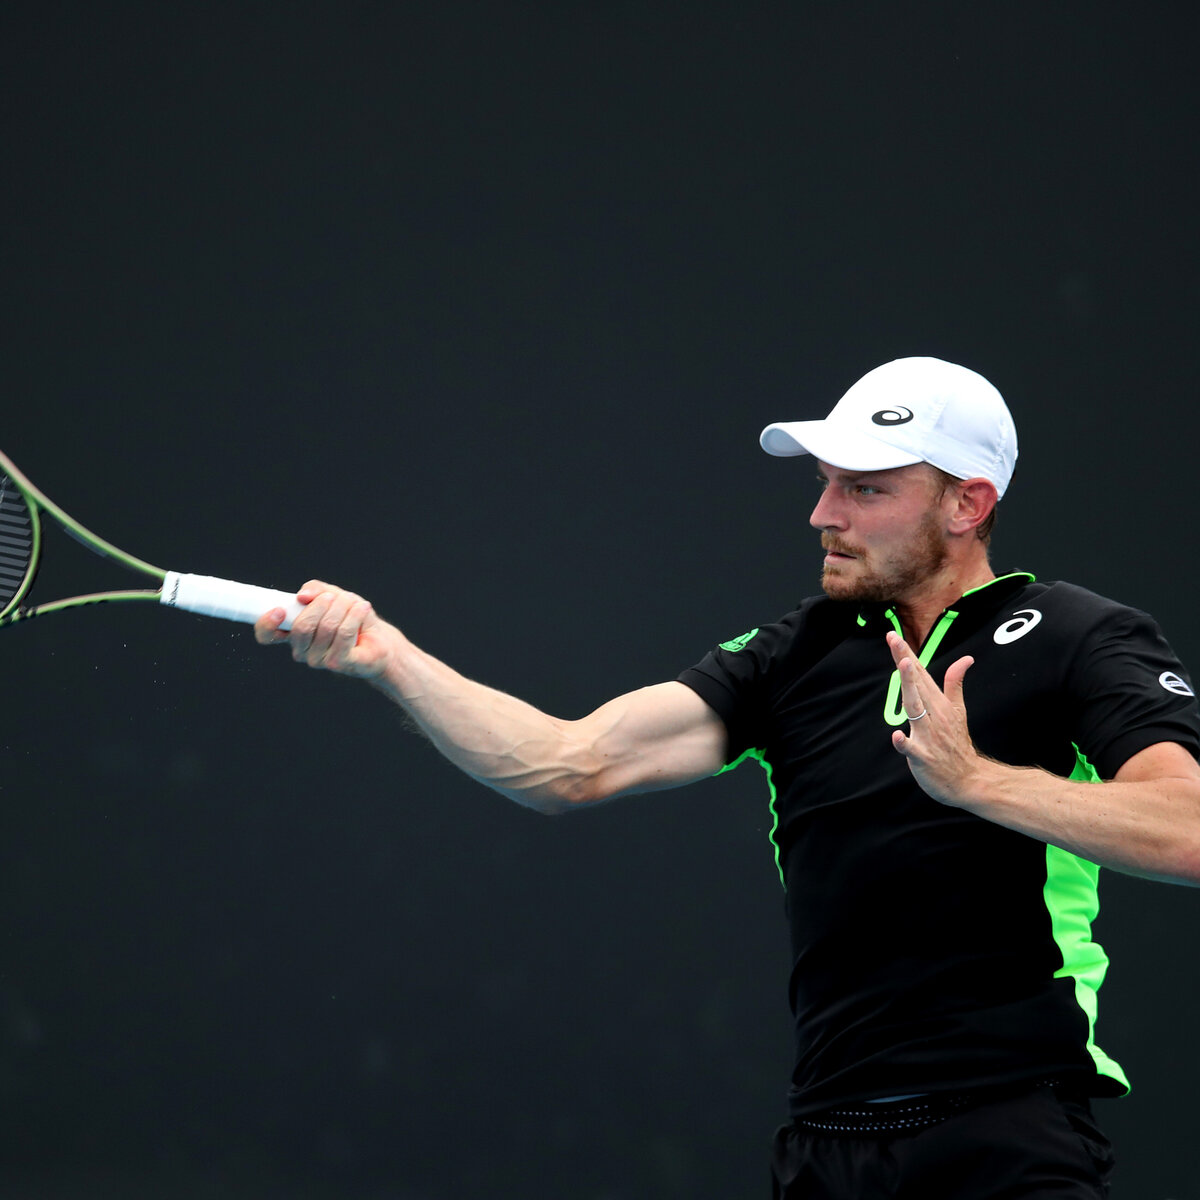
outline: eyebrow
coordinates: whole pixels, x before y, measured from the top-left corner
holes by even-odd
[[[878,471],[852,472],[835,469],[836,476],[841,481],[849,483],[856,483],[866,480],[876,480],[886,472]],[[817,479],[829,482],[830,478],[825,472],[818,470],[816,474]]]

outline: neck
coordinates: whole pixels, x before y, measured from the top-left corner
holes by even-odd
[[[989,582],[995,577],[981,545],[979,554],[966,563],[947,563],[910,595],[897,598],[893,606],[909,645],[917,650],[922,646],[940,615],[964,594]]]

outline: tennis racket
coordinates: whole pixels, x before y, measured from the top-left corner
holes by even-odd
[[[120,549],[86,529],[35,487],[6,455],[0,452],[0,627],[52,612],[112,601],[148,601],[205,615],[250,623],[271,609],[282,607],[288,614],[281,628],[288,629],[303,607],[293,594],[212,577],[163,570]],[[37,573],[42,546],[41,513],[50,516],[71,537],[93,551],[155,581],[154,588],[88,593],[32,605],[24,603]]]

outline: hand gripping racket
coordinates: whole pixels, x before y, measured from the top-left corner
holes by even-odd
[[[264,613],[279,606],[288,613],[281,627],[287,630],[303,607],[293,594],[213,577],[165,571],[125,552],[83,527],[35,487],[5,454],[0,451],[0,627],[43,614],[109,601],[151,601],[205,615],[251,623]],[[154,579],[160,585],[152,589],[97,592],[31,605],[24,604],[37,572],[42,544],[40,512],[49,515],[73,538],[98,554]]]

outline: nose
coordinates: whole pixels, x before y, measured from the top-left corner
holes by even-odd
[[[826,486],[822,491],[809,519],[812,526],[819,530],[846,530],[848,523],[844,515],[840,510],[835,500],[832,486]]]

